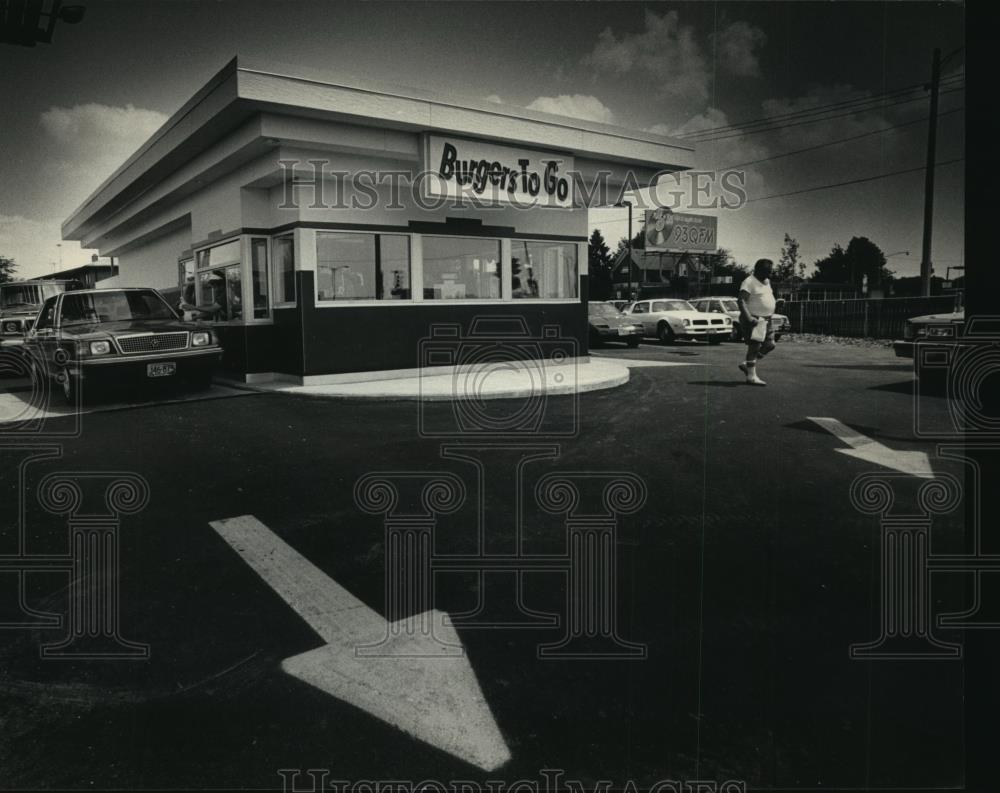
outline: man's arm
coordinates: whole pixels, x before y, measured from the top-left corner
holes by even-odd
[[[738,300],[741,316],[747,321],[751,323],[755,323],[757,319],[749,310],[748,306],[748,302],[750,298],[750,293],[744,289],[739,292]]]

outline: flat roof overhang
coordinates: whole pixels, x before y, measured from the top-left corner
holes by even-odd
[[[562,152],[586,162],[607,162],[640,168],[645,171],[679,171],[693,167],[694,146],[663,136],[482,101],[447,97],[423,91],[361,81],[337,79],[313,70],[235,57],[161,126],[153,136],[85,200],[61,226],[64,240],[89,240],[128,220],[128,207],[144,196],[149,200],[170,178],[217,143],[261,114],[279,114],[415,133],[434,132],[489,140],[504,144]],[[267,141],[263,135],[243,143],[242,156],[228,158],[232,167],[269,149],[278,141]]]

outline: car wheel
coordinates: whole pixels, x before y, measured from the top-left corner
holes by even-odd
[[[629,348],[638,348],[641,339],[637,336],[632,338],[627,339],[626,343]]]
[[[672,345],[675,341],[675,335],[668,323],[665,322],[660,324],[657,331],[657,335],[661,343],[665,345]]]

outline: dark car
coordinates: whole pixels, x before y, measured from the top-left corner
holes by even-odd
[[[74,280],[59,280],[38,279],[26,281],[14,281],[0,284],[0,345],[16,348],[23,344],[26,322],[35,317],[45,300],[65,291],[82,288],[82,284]]]
[[[100,289],[66,292],[47,299],[25,335],[24,350],[34,368],[59,383],[67,402],[76,403],[81,381],[86,383],[85,389],[100,385],[121,386],[131,383],[183,381],[197,387],[207,387],[223,352],[212,328],[202,323],[183,321],[156,290],[144,288],[129,289]]]
[[[631,319],[617,310],[614,306],[606,302],[588,302],[588,317],[590,341],[591,346],[597,346],[606,341],[623,341],[630,347],[636,348],[642,339],[643,331],[642,325],[636,323]]]
[[[924,344],[940,343],[946,345],[954,345],[957,339],[962,335],[965,322],[964,310],[951,313],[918,316],[908,319],[904,328],[903,340],[898,340],[893,343],[894,351],[897,357],[914,358],[914,348],[917,343]]]

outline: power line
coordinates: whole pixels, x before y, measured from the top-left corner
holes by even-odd
[[[676,136],[684,139],[691,138],[710,133],[721,132],[796,118],[801,116],[812,115],[835,109],[853,105],[866,105],[883,99],[896,97],[910,93],[918,89],[925,89],[926,85],[917,84],[908,87],[879,93],[870,96],[819,105],[795,111],[714,127],[683,133]],[[943,83],[949,85],[959,82],[965,77],[961,74],[957,74],[945,79]]]
[[[766,200],[774,198],[792,196],[817,191],[873,181],[899,175],[924,171],[926,166],[921,166],[886,173],[827,185],[822,185],[789,192],[747,199],[747,203]],[[965,158],[961,157],[937,163],[937,167],[963,162]]]
[[[834,140],[812,146],[775,155],[744,163],[722,167],[715,170],[731,170],[767,162],[840,144],[879,134],[896,129],[926,122],[928,118],[922,117],[910,121],[892,125],[853,136]],[[964,105],[957,108],[938,114],[939,118],[965,110]]]
[[[926,87],[922,84],[917,84],[908,87],[880,93],[867,97],[863,97],[826,104],[752,120],[702,129],[676,135],[679,139],[692,139],[704,135],[756,126],[762,124],[773,124],[774,122],[823,113],[827,111],[854,105],[866,105],[879,102],[883,99],[897,97]],[[952,85],[965,78],[962,74],[956,74],[942,81],[943,85]]]
[[[888,103],[879,104],[866,108],[855,108],[842,112],[815,118],[809,118],[776,125],[704,138],[694,139],[690,142],[699,143],[711,142],[766,132],[770,132],[801,125],[828,121],[839,118],[919,101],[926,101],[926,97],[918,96],[898,100]],[[941,91],[940,96],[964,90],[964,86]]]

